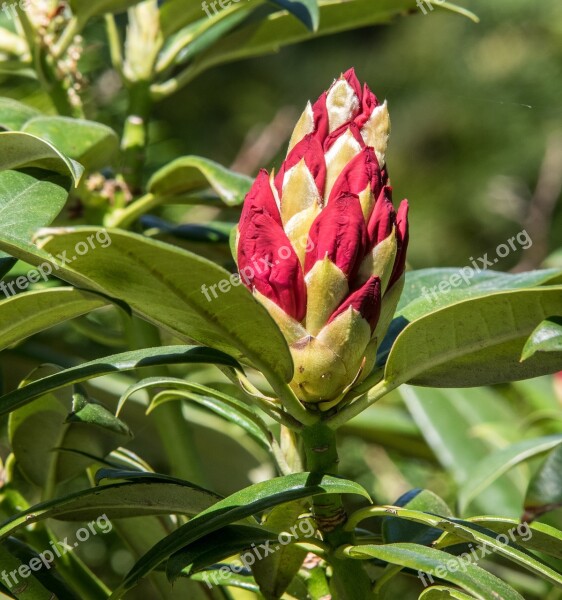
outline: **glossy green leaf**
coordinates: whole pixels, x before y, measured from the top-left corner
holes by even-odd
[[[562,353],[562,316],[548,318],[538,325],[525,344],[521,356],[521,360],[526,360],[538,352],[551,352]]]
[[[25,104],[10,98],[1,97],[0,100],[0,127],[9,130],[20,130],[25,123],[30,119],[40,115],[39,111]]]
[[[470,502],[495,480],[510,469],[524,461],[546,452],[562,444],[562,434],[525,440],[497,451],[487,456],[476,465],[458,492],[458,501],[461,512],[465,511]]]
[[[192,78],[213,66],[241,59],[258,56],[278,51],[281,47],[305,41],[317,37],[374,25],[387,22],[397,16],[416,9],[415,0],[379,0],[374,6],[372,0],[354,0],[342,2],[334,2],[330,0],[318,0],[320,15],[319,26],[316,32],[308,31],[292,14],[274,13],[257,23],[252,22],[238,28],[218,42],[197,58],[189,69],[189,74]]]
[[[351,517],[349,527],[356,525],[362,520],[371,516],[392,513],[395,517],[434,527],[453,534],[461,540],[480,546],[476,552],[478,559],[484,558],[490,554],[496,554],[514,563],[536,575],[558,586],[562,586],[562,574],[558,572],[529,552],[522,546],[516,545],[508,535],[501,539],[495,533],[473,523],[397,507],[371,507],[360,511]],[[476,559],[472,551],[468,550],[453,561],[458,565],[475,563]],[[444,575],[443,580],[453,581]],[[433,546],[440,547],[438,541]]]
[[[0,414],[6,414],[40,396],[68,385],[116,372],[121,372],[140,368],[174,364],[204,363],[217,364],[237,368],[237,363],[230,356],[209,348],[190,346],[165,346],[157,348],[151,348],[123,353],[105,357],[76,366],[38,380],[5,395],[0,398]]]
[[[299,571],[307,554],[307,550],[291,544],[284,545],[276,544],[273,548],[274,552],[255,563],[252,568],[253,575],[259,586],[260,591],[267,600],[281,598]],[[274,532],[278,535],[293,530],[297,539],[304,537],[302,528],[303,524],[307,524],[311,532],[315,531],[315,526],[311,520],[304,521],[302,516],[305,511],[305,507],[302,500],[282,505],[276,507],[266,515],[263,524],[267,529]]]
[[[507,584],[475,564],[467,564],[465,569],[454,571],[447,568],[447,564],[457,564],[456,559],[449,554],[442,551],[414,544],[404,543],[399,543],[380,546],[371,545],[359,546],[350,546],[345,550],[345,554],[356,559],[366,560],[374,558],[398,565],[428,574],[434,577],[439,577],[456,585],[480,600],[523,600],[522,596]]]
[[[27,244],[36,229],[50,224],[62,209],[68,197],[67,187],[67,181],[59,175],[42,172],[28,173],[8,170],[0,172],[0,239],[10,237]],[[0,253],[0,269],[4,274],[13,264],[13,260]],[[2,287],[3,296],[13,295],[12,290]],[[15,287],[14,293],[21,291],[20,287]]]
[[[246,176],[232,172],[216,162],[198,156],[186,156],[173,161],[155,173],[148,182],[148,191],[159,196],[166,196],[177,195],[192,192],[210,187],[216,192],[227,205],[234,206],[242,203],[246,194],[249,190],[253,180]]]
[[[407,324],[438,310],[465,300],[478,298],[502,291],[509,291],[547,285],[562,284],[562,271],[558,269],[547,269],[515,274],[504,273],[490,270],[471,273],[460,268],[430,268],[407,272],[404,287],[394,319],[378,351],[377,364],[383,365],[395,340]],[[440,291],[439,286],[445,286],[446,291]]]
[[[292,378],[293,366],[286,340],[268,312],[241,283],[240,279],[210,261],[183,250],[136,235],[119,231],[111,231],[111,246],[79,256],[72,262],[71,269],[60,276],[74,283],[81,282],[81,286],[96,290],[127,303],[139,315],[185,339],[195,340],[228,353],[238,359],[245,359],[268,375],[270,382],[280,378],[287,382]],[[50,237],[42,246],[44,250],[57,254],[67,249],[73,249],[78,242],[97,230],[86,228]]]
[[[89,402],[80,395],[76,395],[73,401],[70,390],[66,393],[49,393],[39,398],[31,405],[24,406],[10,414],[8,425],[9,441],[19,469],[26,478],[36,485],[49,487],[76,476],[96,461],[86,455],[103,458],[118,446],[126,444],[132,436],[126,425],[101,405]],[[43,377],[55,374],[61,370],[53,366],[43,366],[33,372],[26,384]],[[64,450],[80,452],[81,456],[66,454]]]
[[[240,427],[263,447],[269,451],[271,447],[268,429],[264,422],[244,403],[236,399],[201,385],[184,382],[183,386],[177,381],[173,383],[177,389],[171,389],[160,392],[154,396],[148,410],[149,413],[164,403],[183,399],[192,401],[204,407],[228,421]],[[164,380],[155,383],[158,387],[171,385]]]
[[[472,433],[473,427],[488,422],[512,422],[516,417],[510,406],[500,394],[488,388],[481,388],[456,390],[452,389],[438,389],[403,386],[399,390],[411,414],[436,457],[458,486],[463,486],[478,463],[483,460],[494,450],[494,446],[481,439],[476,438]],[[512,471],[507,475],[497,480],[488,488],[482,491],[472,504],[469,512],[492,512],[515,517],[520,515],[523,495],[522,487],[526,483],[521,479],[515,479],[516,472]]]
[[[269,0],[274,4],[288,11],[295,16],[305,24],[309,30],[315,31],[318,29],[319,21],[319,10],[317,0]]]
[[[490,270],[485,270],[471,274],[466,267],[458,268],[429,268],[407,272],[404,288],[398,306],[397,315],[401,315],[406,307],[404,314],[410,320],[456,302],[460,299],[484,295],[490,292],[505,291],[547,285],[554,285],[562,283],[562,271],[553,268],[514,274],[506,273]],[[449,290],[444,292],[439,289],[439,285]]]
[[[138,516],[178,514],[192,516],[197,514],[217,502],[218,497],[211,492],[185,482],[149,481],[139,481],[110,484],[84,490],[38,504],[14,516],[0,526],[0,539],[4,539],[32,523],[51,518],[67,521],[87,521],[105,514],[111,520]]]
[[[71,319],[107,305],[107,300],[97,295],[72,288],[56,288],[52,289],[22,293],[0,301],[0,310],[2,317],[0,324],[0,350],[43,330],[62,322]],[[0,283],[1,290],[6,283]]]
[[[383,519],[382,532],[385,543],[412,542],[424,545],[429,545],[441,535],[441,531],[428,526],[399,519],[390,516]],[[421,489],[414,489],[401,496],[393,505],[448,517],[454,516],[444,500],[429,490]]]
[[[562,286],[549,286],[530,289],[491,293],[483,297],[461,301],[431,313],[408,324],[397,337],[388,357],[385,370],[385,379],[390,382],[408,382],[418,385],[441,387],[466,387],[499,383],[553,373],[560,369],[561,355],[554,352],[519,362],[523,346],[536,325],[550,315],[562,313]]]
[[[28,566],[30,561],[40,555],[20,540],[12,538],[0,544],[0,564],[6,577],[0,580],[0,592],[5,591],[16,595],[6,597],[15,597],[19,600],[50,600],[54,597],[64,600],[80,600],[77,596],[70,590],[57,573],[55,569],[40,568],[33,571],[29,570],[29,576],[24,579],[17,573],[22,566]],[[16,571],[16,581],[10,574]],[[39,565],[43,567],[43,563],[39,560]]]
[[[198,540],[185,549],[178,551],[169,558],[166,564],[166,573],[170,582],[174,582],[183,572],[188,575],[195,573],[249,548],[254,544],[258,546],[265,542],[276,542],[277,534],[260,527],[245,525],[229,525]]]
[[[119,148],[119,139],[116,133],[110,128],[100,123],[89,121],[58,116],[37,116],[27,121],[20,131],[34,135],[50,143],[66,156],[79,162],[88,170],[94,170],[110,165]]]
[[[488,516],[477,516],[466,519],[466,521],[500,534],[507,535],[510,540],[515,539],[516,543],[528,550],[537,551],[558,558],[562,558],[562,531],[554,527],[540,522],[530,523],[521,523],[519,519],[510,519],[506,517]],[[458,544],[463,539],[452,533],[444,533],[438,544],[441,549],[449,546]]]
[[[419,595],[419,600],[472,600],[475,596],[467,594],[457,589],[443,586],[432,586],[426,589]]]
[[[58,173],[70,177],[76,186],[79,182],[83,172],[83,167],[75,161],[69,158],[48,142],[28,133],[11,132],[0,132],[0,170],[31,168],[39,168]]]
[[[221,528],[278,505],[288,502],[321,494],[354,494],[369,498],[367,492],[359,485],[353,482],[327,475],[322,477],[309,473],[298,473],[256,484],[235,493],[202,512],[152,548],[141,558],[126,576],[123,582],[114,592],[111,598],[118,598],[171,555],[201,538]]]
[[[557,445],[549,454],[533,476],[528,487],[525,500],[525,513],[528,518],[536,518],[542,514],[562,506],[562,445]]]

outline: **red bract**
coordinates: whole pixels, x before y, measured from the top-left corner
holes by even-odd
[[[386,330],[402,289],[408,239],[407,202],[402,202],[397,213],[394,207],[385,162],[390,125],[386,102],[381,104],[367,85],[361,85],[351,68],[343,75],[312,105],[308,104],[293,133],[287,157],[274,179],[261,171],[246,199],[239,227],[238,264],[243,281],[269,309],[287,337],[295,363],[294,390],[303,401],[320,403],[321,408],[327,408],[339,400],[349,386],[362,379],[373,365],[377,348]]]

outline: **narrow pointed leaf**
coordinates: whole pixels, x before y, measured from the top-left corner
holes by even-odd
[[[342,494],[347,493],[354,494],[369,498],[367,492],[359,485],[353,482],[327,475],[322,477],[309,473],[299,473],[256,484],[233,494],[201,513],[149,550],[136,564],[126,576],[122,584],[113,592],[112,599],[118,598],[171,555],[206,535],[226,526],[283,503],[321,494],[332,493]]]
[[[522,361],[526,360],[538,352],[554,352],[562,354],[562,316],[547,319],[538,325],[526,342],[522,352],[521,359]]]
[[[562,444],[562,434],[525,440],[497,451],[489,455],[476,465],[474,469],[459,491],[458,499],[460,509],[463,513],[471,501],[475,498],[494,481],[510,469],[524,461],[549,451]]]
[[[204,363],[219,364],[235,368],[239,367],[238,363],[229,356],[221,352],[208,348],[193,346],[165,346],[158,348],[152,348],[127,352],[106,357],[85,363],[46,377],[0,397],[0,414],[6,414],[17,408],[46,393],[68,385],[115,372],[121,372],[146,367],[174,364]]]
[[[0,301],[0,310],[3,318],[0,324],[0,350],[52,326],[108,305],[108,301],[98,295],[71,288],[57,288],[53,289],[28,292]]]
[[[468,564],[465,570],[452,571],[447,569],[447,562],[454,559],[448,553],[414,544],[404,543],[399,543],[380,546],[371,545],[359,546],[351,546],[346,549],[346,554],[352,558],[363,560],[374,558],[432,575],[436,577],[444,572],[441,578],[458,586],[480,600],[524,600],[522,596],[502,580],[474,564]]]
[[[234,206],[242,203],[252,184],[252,178],[231,171],[219,164],[206,158],[194,156],[186,156],[175,160],[154,174],[148,183],[148,191],[159,196],[167,196],[188,193],[211,187],[227,205]]]
[[[218,501],[219,497],[211,492],[185,482],[149,481],[138,481],[111,484],[85,490],[35,505],[13,517],[0,526],[0,540],[33,523],[50,518],[68,521],[84,521],[106,514],[109,519],[125,518],[138,516],[179,514],[191,516],[196,515]]]

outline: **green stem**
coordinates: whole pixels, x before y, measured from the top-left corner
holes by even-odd
[[[107,215],[105,222],[105,227],[116,228],[126,228],[133,224],[138,218],[161,203],[161,198],[150,193],[148,193],[137,200],[125,208],[120,208]]]
[[[124,155],[124,164],[123,175],[133,193],[138,193],[141,187],[145,162],[146,147],[148,143],[148,127],[151,108],[152,104],[150,96],[150,82],[141,80],[130,83],[129,104],[128,114],[125,124],[122,140],[122,148]]]
[[[332,417],[326,420],[326,425],[331,429],[335,431],[347,422],[359,414],[401,384],[401,382],[394,382],[390,383],[383,379],[368,392],[338,412]]]
[[[358,598],[367,600],[372,597],[371,582],[360,562],[345,559],[335,555],[336,549],[343,544],[355,544],[353,532],[345,531],[344,526],[347,520],[347,516],[340,494],[329,494],[316,496],[313,501],[313,511],[317,525],[325,540],[330,546],[332,550],[329,556],[329,562],[332,567],[333,573],[330,583],[330,589],[334,600],[350,600]],[[302,437],[307,471],[320,476],[327,474],[337,475],[339,459],[337,449],[335,432],[324,423],[317,423],[302,430]]]

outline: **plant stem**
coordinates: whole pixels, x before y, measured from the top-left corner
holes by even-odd
[[[367,599],[372,597],[371,582],[360,562],[343,559],[335,555],[335,551],[341,544],[354,544],[354,534],[343,529],[348,518],[340,494],[327,494],[316,496],[313,501],[313,512],[317,525],[325,540],[332,549],[329,556],[329,562],[333,570],[330,586],[333,600],[354,600],[358,598]],[[320,422],[303,429],[302,436],[307,470],[319,477],[328,474],[337,475],[339,459],[337,449],[335,431],[324,423]]]
[[[129,104],[128,115],[125,123],[122,141],[122,148],[124,155],[124,165],[123,174],[133,194],[138,193],[141,189],[145,158],[146,147],[148,142],[148,127],[151,107],[150,88],[150,81],[139,80],[130,83]]]

